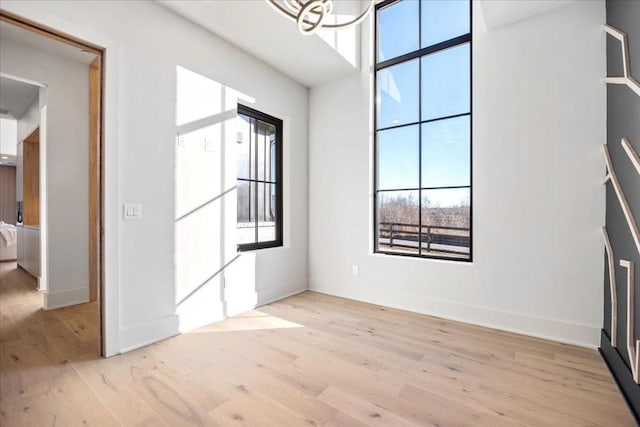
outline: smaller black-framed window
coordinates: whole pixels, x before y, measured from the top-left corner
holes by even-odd
[[[282,246],[283,242],[282,149],[282,120],[243,105],[238,104],[237,142],[238,146],[236,158],[237,172],[237,224],[236,231],[238,251],[245,251]]]

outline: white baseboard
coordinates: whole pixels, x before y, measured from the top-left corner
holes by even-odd
[[[275,289],[270,288],[258,291],[257,307],[263,306],[289,297],[309,290],[307,282],[298,282],[292,282],[285,286]]]
[[[44,293],[45,291],[46,293],[46,278],[43,276],[39,276],[38,278],[37,276],[38,290],[39,291]]]
[[[173,315],[151,322],[121,330],[119,339],[120,345],[120,353],[124,353],[182,333],[222,320],[222,303],[219,310],[213,307],[204,312],[203,310],[188,311],[177,315]],[[247,306],[247,310],[271,303],[308,290],[305,284],[297,282],[288,286],[280,287],[276,289],[268,289],[256,292],[256,303]]]
[[[88,302],[89,302],[89,289],[88,288],[80,288],[64,291],[52,293],[44,293],[44,310],[50,310]]]
[[[210,307],[199,307],[196,309],[193,307],[177,315],[180,333],[186,332],[220,321],[224,319],[223,310],[223,306],[222,302]]]
[[[575,323],[554,319],[532,316],[527,314],[510,312],[487,307],[472,305],[439,299],[430,299],[427,305],[422,307],[393,305],[350,295],[328,292],[322,289],[311,288],[312,291],[363,302],[445,319],[514,333],[589,348],[598,348],[600,343],[600,333],[601,327]]]
[[[160,319],[140,325],[124,329],[120,331],[119,341],[120,345],[120,353],[125,353],[167,338],[177,335],[179,332],[179,324],[177,315],[171,315]]]

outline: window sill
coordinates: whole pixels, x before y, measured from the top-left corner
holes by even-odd
[[[238,249],[237,252],[240,256],[240,254],[251,253],[258,253],[268,251],[270,252],[276,250],[282,249],[286,249],[286,247],[282,244],[278,244],[278,245],[259,247],[243,249]]]
[[[473,266],[474,264],[473,259],[469,260],[451,259],[437,258],[433,257],[415,256],[411,256],[392,254],[388,253],[374,252],[370,252],[368,255],[372,257],[384,259],[402,260],[421,261],[428,261],[466,266]]]

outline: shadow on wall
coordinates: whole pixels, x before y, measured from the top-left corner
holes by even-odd
[[[254,253],[238,254],[236,240],[236,214],[237,194],[236,187],[237,105],[239,101],[245,104],[253,104],[255,100],[202,75],[179,66],[176,69],[176,131],[175,154],[175,209],[174,216],[175,244],[174,251],[175,273],[175,304],[181,333],[251,309],[257,304]]]

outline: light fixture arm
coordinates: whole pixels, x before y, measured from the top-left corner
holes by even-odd
[[[333,0],[265,0],[271,7],[281,15],[286,18],[297,23],[299,31],[304,35],[310,35],[314,33],[319,29],[327,29],[336,30],[349,28],[362,22],[369,14],[373,10],[374,0],[368,0],[368,5],[359,15],[347,21],[333,24],[328,23],[324,23],[326,17],[332,13],[333,9]]]

